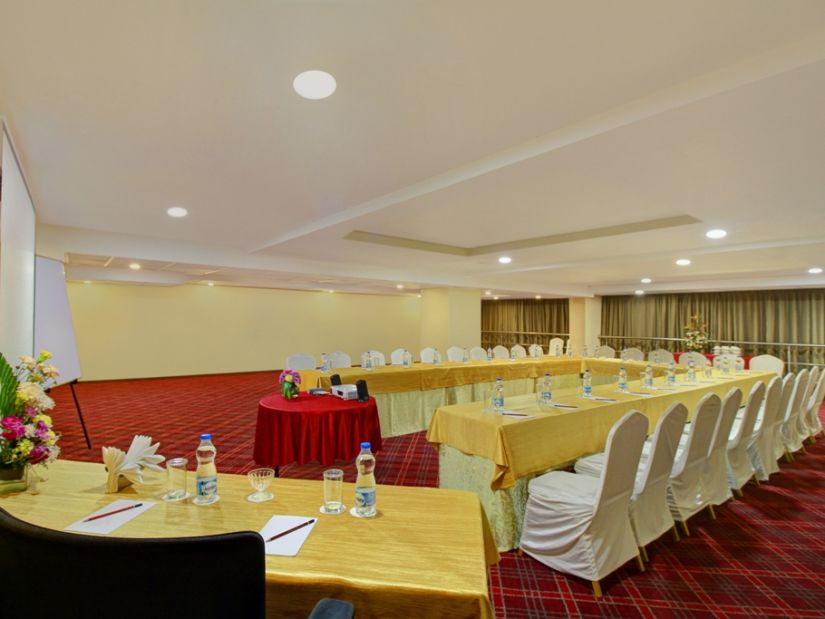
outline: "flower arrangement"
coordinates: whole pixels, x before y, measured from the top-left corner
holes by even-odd
[[[299,391],[299,386],[301,383],[301,379],[300,375],[297,371],[290,369],[284,369],[279,377],[279,383],[281,386],[281,392],[285,399],[297,398]]]
[[[54,407],[54,401],[46,394],[46,390],[53,386],[59,373],[55,366],[45,364],[52,355],[47,351],[42,351],[36,359],[30,356],[22,356],[18,365],[14,369],[9,365],[4,356],[0,353],[0,468],[11,469],[29,465],[46,464],[56,459],[60,451],[57,445],[58,435],[52,430],[52,419],[46,412]]]
[[[708,339],[707,326],[699,315],[694,315],[689,318],[688,324],[684,328],[684,338],[685,346],[688,351],[703,352],[707,350],[709,343]]]

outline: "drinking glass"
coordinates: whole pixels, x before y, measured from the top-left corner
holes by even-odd
[[[172,502],[183,500],[187,496],[186,483],[188,458],[174,458],[166,461],[167,479],[167,492],[162,496],[163,500]]]
[[[262,502],[270,500],[274,498],[272,493],[268,492],[267,489],[271,483],[274,475],[274,470],[270,468],[259,468],[251,470],[247,474],[248,480],[256,492],[248,496],[247,500],[251,502]]]
[[[485,389],[483,392],[484,412],[492,412],[494,409],[493,402],[492,404],[493,390],[491,389]]]
[[[711,365],[707,363],[704,368],[704,374],[705,378],[712,378],[713,374],[713,369]]]
[[[324,503],[320,509],[321,513],[330,514],[338,514],[343,512],[346,508],[342,501],[343,491],[343,471],[340,469],[329,469],[324,471],[323,478]]]

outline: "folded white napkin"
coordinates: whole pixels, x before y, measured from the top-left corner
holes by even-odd
[[[152,444],[151,436],[136,435],[126,453],[115,447],[102,447],[102,458],[108,472],[107,493],[117,492],[120,488],[119,477],[124,477],[130,483],[143,483],[143,468],[160,471],[164,470],[158,465],[165,460],[164,456],[156,453],[160,443]]]

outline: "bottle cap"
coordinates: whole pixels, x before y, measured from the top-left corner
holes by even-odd
[[[210,440],[213,438],[212,437],[211,433],[205,433],[200,435],[200,439],[203,440]]]
[[[371,447],[371,443],[369,442],[362,442],[360,445],[361,449],[370,449]]]

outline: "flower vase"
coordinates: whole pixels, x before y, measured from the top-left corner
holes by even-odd
[[[285,399],[293,399],[298,397],[299,391],[298,386],[294,383],[285,381],[282,385],[282,394]]]
[[[4,494],[25,491],[28,486],[28,476],[27,465],[6,465],[0,467],[0,494]]]

